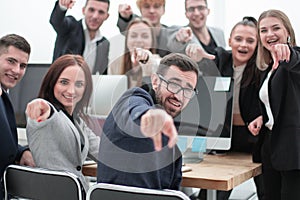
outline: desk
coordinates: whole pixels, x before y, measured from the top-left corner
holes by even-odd
[[[216,198],[216,190],[223,190],[227,191],[244,182],[260,174],[261,174],[261,163],[252,163],[252,156],[249,154],[238,153],[232,152],[222,155],[204,155],[204,159],[202,162],[193,164],[185,164],[191,167],[192,171],[187,172],[183,173],[182,186],[187,187],[192,187],[197,188],[208,189],[207,198],[212,200]],[[96,176],[97,168],[97,164],[83,166],[83,174],[89,176]]]

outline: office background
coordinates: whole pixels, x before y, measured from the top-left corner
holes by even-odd
[[[49,22],[50,15],[54,6],[55,0],[25,0],[1,0],[0,5],[1,9],[0,16],[0,36],[10,33],[16,33],[22,35],[29,41],[32,46],[32,53],[30,59],[30,63],[50,63],[52,59],[52,55],[56,34],[51,26]],[[300,27],[297,17],[299,10],[294,1],[290,0],[254,0],[250,1],[230,0],[208,0],[208,5],[211,10],[208,20],[208,25],[222,28],[224,30],[226,42],[231,30],[232,26],[241,19],[244,15],[250,15],[257,18],[262,11],[273,8],[283,10],[291,20],[295,30],[297,41],[299,41]],[[131,5],[135,13],[139,14],[136,4],[136,0],[111,0],[111,5],[109,10],[110,16],[101,29],[102,34],[108,38],[111,42],[111,49],[115,50],[110,56],[112,59],[120,54],[123,50],[123,36],[120,36],[119,31],[116,25],[118,14],[118,7],[119,3],[127,3]],[[186,25],[188,21],[185,16],[184,12],[184,0],[166,0],[166,12],[162,19],[162,23],[169,25],[177,24],[178,25]],[[77,0],[75,6],[67,14],[73,15],[79,20],[82,16],[82,8],[86,0]]]

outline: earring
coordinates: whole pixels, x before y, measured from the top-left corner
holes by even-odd
[[[287,44],[290,44],[291,41],[291,37],[289,35],[287,38]]]

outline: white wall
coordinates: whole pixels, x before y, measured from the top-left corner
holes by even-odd
[[[49,23],[49,18],[55,2],[55,0],[1,0],[0,5],[1,10],[0,15],[0,36],[10,33],[16,33],[25,37],[30,43],[32,47],[32,53],[30,59],[30,63],[50,63],[52,59],[52,55],[54,44],[56,34]],[[295,1],[289,0],[254,0],[250,1],[232,0],[208,0],[208,4],[211,10],[208,20],[208,25],[220,27],[224,30],[226,41],[229,36],[231,28],[236,22],[240,21],[243,16],[250,15],[257,18],[262,11],[272,8],[280,9],[286,13],[290,18],[295,29],[296,35],[300,32],[299,21],[296,17],[298,9],[295,5]],[[101,31],[106,37],[112,41],[111,48],[112,52],[118,52],[123,51],[123,37],[119,35],[119,31],[116,25],[118,14],[118,4],[126,2],[132,6],[135,13],[140,14],[135,4],[136,0],[111,0],[110,12],[110,17],[102,26]],[[167,25],[184,25],[188,22],[184,14],[184,0],[166,0],[166,12],[161,21]],[[79,20],[82,16],[81,9],[86,0],[77,0],[76,5],[67,13],[73,15]]]

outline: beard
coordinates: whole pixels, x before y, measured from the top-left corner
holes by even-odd
[[[155,90],[155,97],[157,105],[156,106],[163,109],[170,115],[174,118],[178,115],[180,114],[181,110],[178,111],[178,110],[168,107],[165,102],[169,99],[167,98],[163,101],[161,89],[161,85],[160,84],[158,88],[156,92]]]

